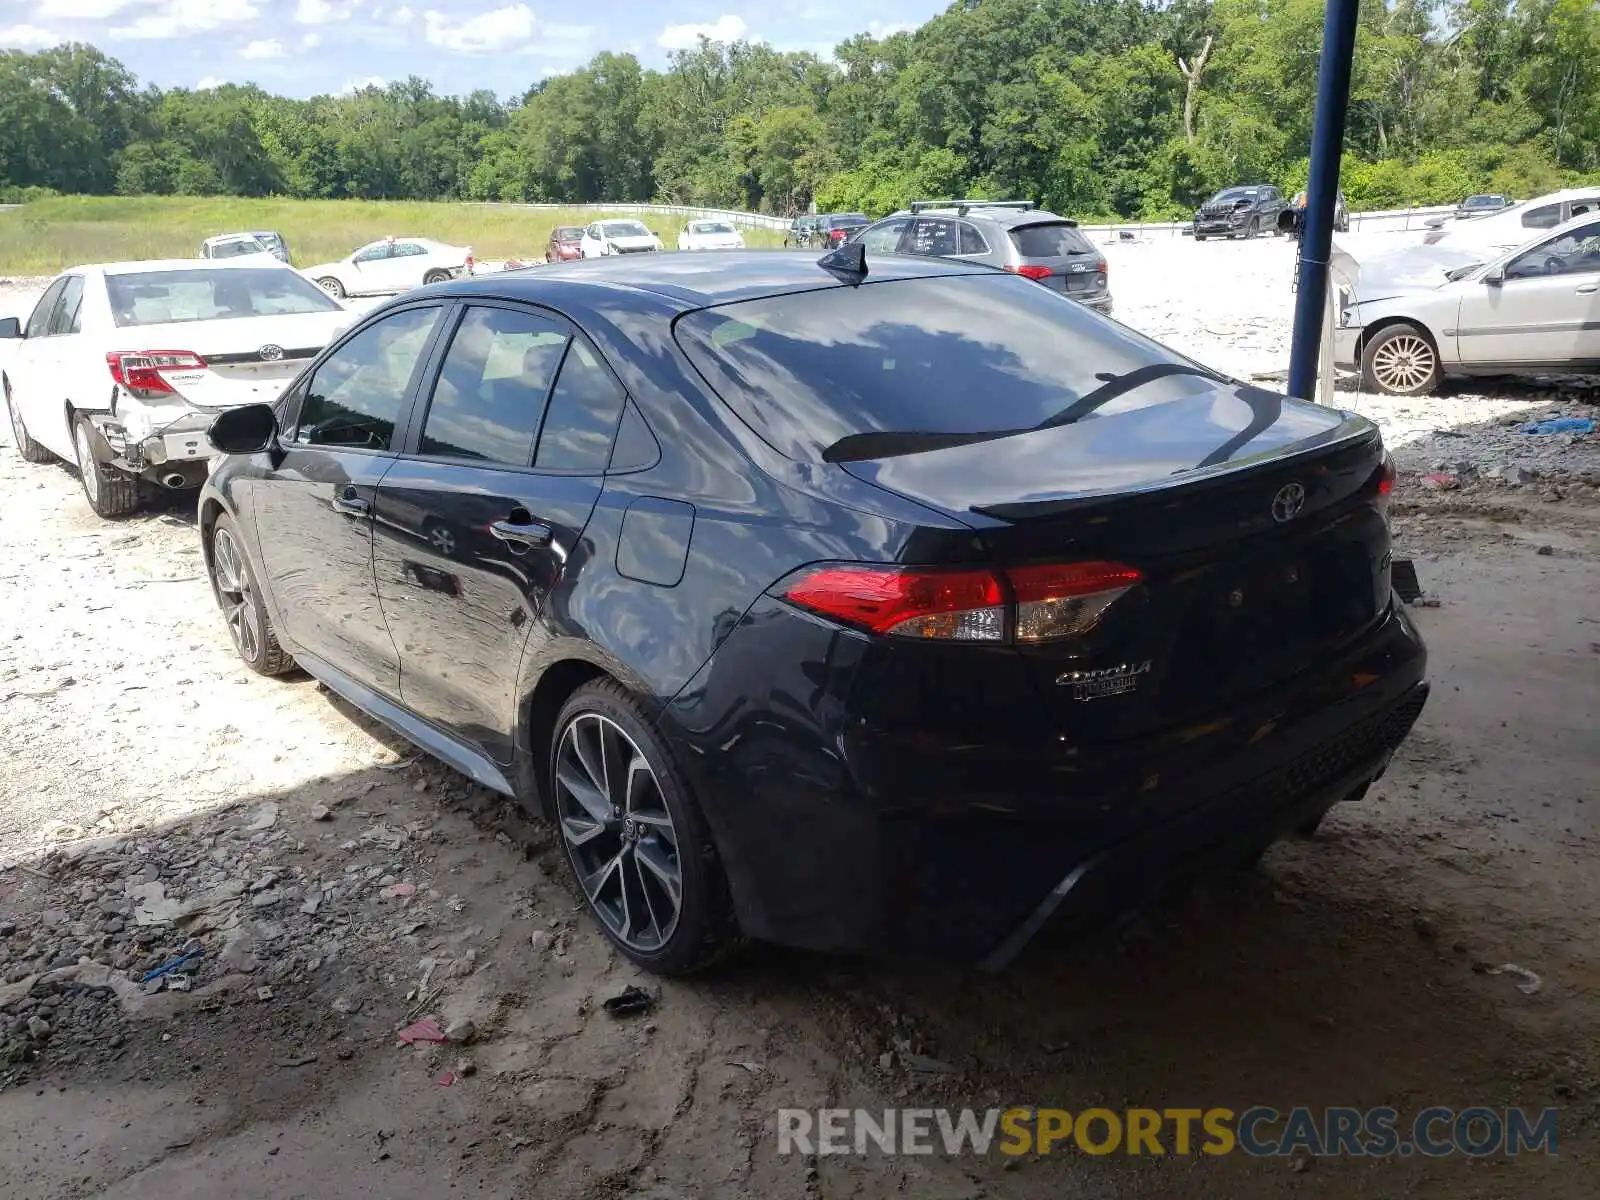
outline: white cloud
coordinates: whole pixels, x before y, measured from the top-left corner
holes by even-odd
[[[321,44],[322,39],[321,35],[314,32],[310,32],[302,36],[299,44],[301,49],[311,49],[316,47]]]
[[[107,18],[130,6],[136,0],[42,0],[37,13],[42,17],[72,20],[99,20]]]
[[[872,38],[880,40],[887,38],[897,33],[910,32],[917,28],[915,24],[907,22],[891,23],[886,23],[874,20],[868,23],[867,32]]]
[[[213,76],[208,76],[201,79],[196,85],[196,90],[211,90],[223,86],[225,81]]]
[[[382,76],[372,76],[360,79],[348,80],[340,90],[340,95],[349,95],[372,86],[381,89],[387,87],[387,82]]]
[[[0,30],[0,46],[12,47],[26,50],[41,49],[59,44],[62,39],[54,33],[32,25],[22,24]]]
[[[253,0],[162,0],[153,10],[127,26],[111,29],[111,37],[131,39],[170,39],[239,24],[253,19],[259,15],[259,10]]]
[[[410,24],[414,19],[415,14],[411,8],[407,6],[403,6],[389,16],[391,23],[402,26]]]
[[[294,19],[298,24],[313,25],[327,24],[348,19],[351,14],[350,10],[353,4],[339,4],[331,3],[327,0],[298,0],[294,14]]]
[[[424,12],[425,36],[429,43],[455,52],[469,54],[503,52],[527,46],[539,30],[539,24],[528,5],[521,3],[500,8],[459,22],[453,22],[443,13],[433,10]]]
[[[251,40],[240,52],[242,58],[256,60],[280,58],[284,56],[285,49],[282,43],[276,39]]]
[[[666,49],[691,50],[696,48],[702,36],[713,42],[733,42],[745,37],[748,32],[748,26],[744,19],[734,14],[722,14],[716,21],[708,23],[687,23],[666,26],[657,39],[657,44]]]

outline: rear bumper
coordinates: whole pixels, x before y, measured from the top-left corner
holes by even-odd
[[[1290,680],[1216,714],[1214,720],[1114,744],[1072,743],[1041,712],[1035,692],[998,684],[982,696],[880,694],[867,684],[871,643],[763,602],[663,714],[711,824],[745,932],[761,939],[829,951],[901,953],[998,969],[1048,923],[1095,930],[1144,905],[1173,878],[1268,842],[1351,795],[1379,775],[1427,697],[1425,648],[1398,604],[1361,638]]]
[[[1334,365],[1343,369],[1354,371],[1359,367],[1358,349],[1362,330],[1358,327],[1345,328],[1336,326],[1332,333]]]

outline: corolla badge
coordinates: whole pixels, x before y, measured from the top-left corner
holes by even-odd
[[[1093,670],[1064,672],[1055,679],[1056,685],[1072,687],[1074,700],[1088,701],[1132,692],[1137,688],[1140,678],[1150,672],[1152,665],[1150,660],[1135,664],[1123,663],[1115,666]]]
[[[1303,509],[1306,498],[1306,491],[1303,485],[1297,482],[1291,482],[1280,488],[1274,497],[1271,506],[1271,514],[1276,522],[1285,523],[1297,517]]]
[[[261,347],[258,352],[260,360],[264,362],[274,362],[282,360],[284,356],[284,351],[282,347],[275,344],[268,344]]]

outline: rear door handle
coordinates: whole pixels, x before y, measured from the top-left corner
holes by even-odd
[[[1600,290],[1600,283],[1592,283],[1579,286],[1575,290],[1577,294],[1593,294]]]
[[[505,520],[500,520],[492,523],[489,528],[494,537],[504,542],[532,547],[544,547],[550,544],[552,532],[549,526],[533,523],[515,523]]]
[[[351,492],[336,494],[331,501],[331,506],[335,511],[352,516],[363,516],[368,514],[371,506],[369,502]]]

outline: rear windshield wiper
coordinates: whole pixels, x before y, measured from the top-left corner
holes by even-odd
[[[849,435],[829,445],[822,453],[823,461],[833,463],[874,460],[987,442],[1072,424],[1120,396],[1157,379],[1172,376],[1189,375],[1212,379],[1220,383],[1233,382],[1220,373],[1197,365],[1163,363],[1144,366],[1120,375],[1098,374],[1103,384],[1034,426],[990,431],[962,433],[923,431],[879,431]]]

